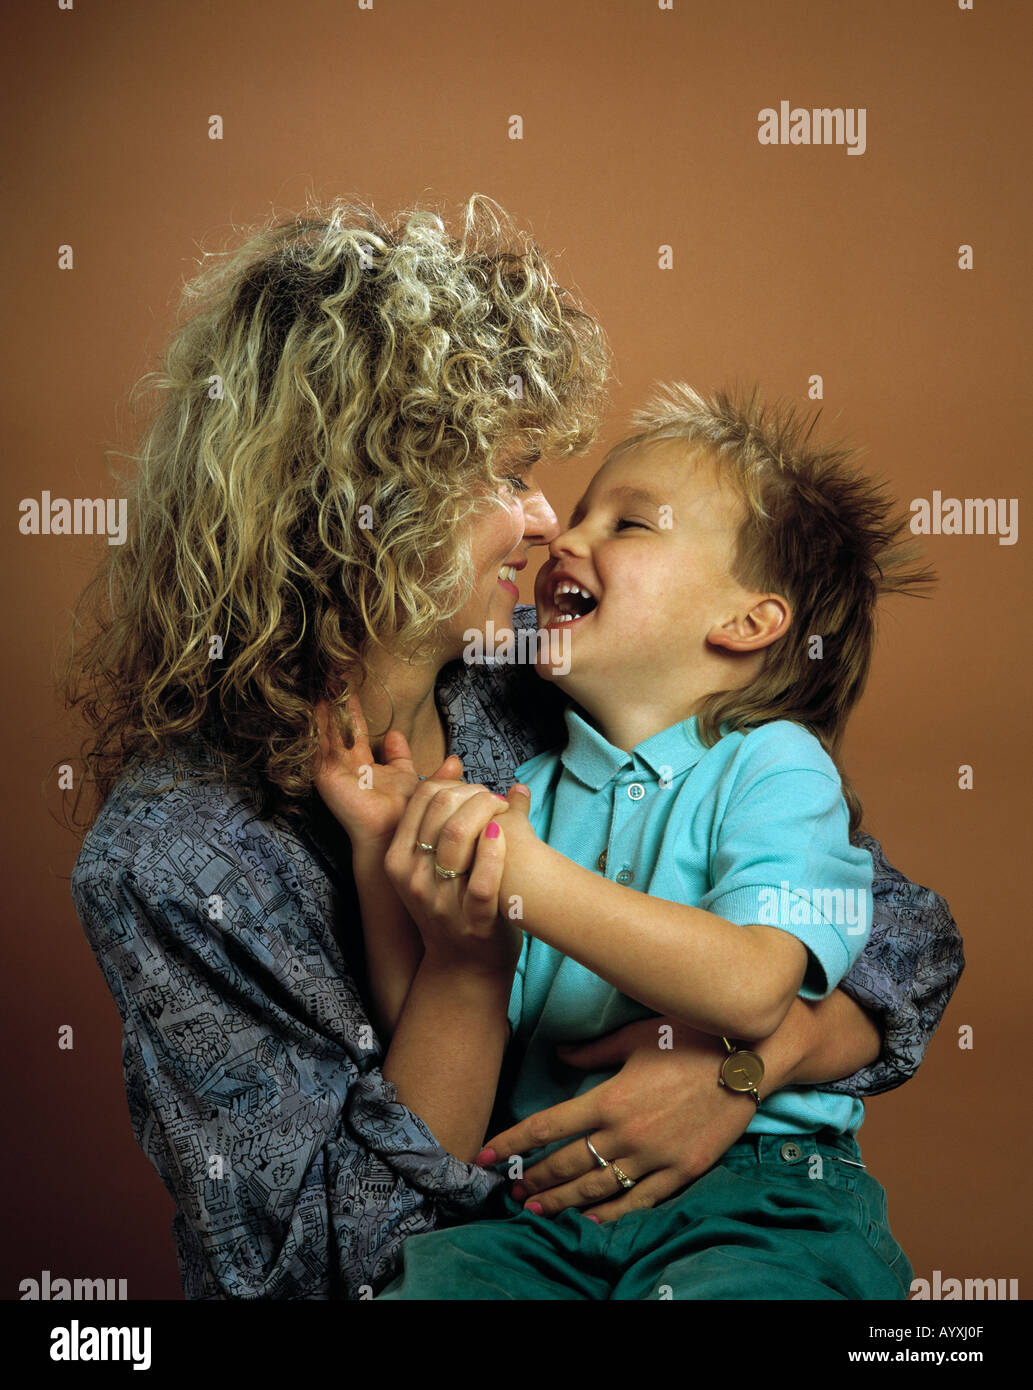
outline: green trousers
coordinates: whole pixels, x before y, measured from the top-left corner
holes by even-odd
[[[506,1216],[412,1237],[403,1245],[403,1272],[379,1297],[409,1300],[610,1300],[684,1299],[693,1300],[901,1300],[908,1296],[913,1270],[888,1228],[884,1188],[864,1171],[856,1143],[847,1137],[823,1133],[817,1136],[747,1136],[731,1148],[716,1166],[678,1195],[652,1209],[630,1212],[612,1223],[595,1223],[573,1208],[551,1218],[532,1215],[505,1197]]]

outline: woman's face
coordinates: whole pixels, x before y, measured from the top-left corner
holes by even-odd
[[[463,633],[472,629],[483,631],[490,619],[498,631],[511,625],[513,608],[519,596],[514,577],[528,564],[528,553],[533,545],[548,545],[560,531],[558,520],[534,477],[531,469],[500,484],[498,495],[505,505],[504,509],[493,509],[474,520],[472,550],[475,580],[473,591],[468,601],[449,624],[461,648],[465,643]]]

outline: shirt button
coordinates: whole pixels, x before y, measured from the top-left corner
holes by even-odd
[[[642,784],[635,782],[628,787],[628,794],[629,798],[636,801],[642,799],[645,794],[645,789]]]
[[[780,1155],[783,1160],[790,1163],[798,1161],[803,1155],[803,1151],[799,1145],[791,1141],[787,1141],[781,1145],[780,1151]]]
[[[616,881],[621,884],[629,884],[633,878],[633,874],[630,869],[624,868],[616,874]]]
[[[599,856],[597,860],[597,867],[600,872],[605,872],[607,857],[607,852],[605,849]]]

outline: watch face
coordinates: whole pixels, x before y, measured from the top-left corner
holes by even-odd
[[[727,1087],[738,1092],[747,1092],[758,1086],[763,1079],[764,1071],[763,1062],[757,1054],[747,1051],[739,1051],[725,1058],[721,1068],[721,1077]]]

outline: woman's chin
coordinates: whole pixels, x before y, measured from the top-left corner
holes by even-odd
[[[511,592],[500,582],[488,608],[485,624],[486,631],[488,622],[492,623],[496,631],[505,628],[513,628],[513,621],[514,609],[519,597],[515,590]]]

